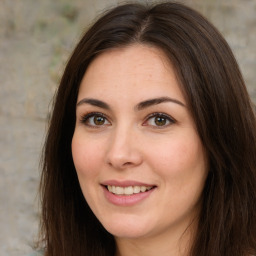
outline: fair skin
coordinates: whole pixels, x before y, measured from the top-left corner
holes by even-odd
[[[119,49],[113,49],[99,55],[89,66],[84,76],[79,89],[76,114],[77,118],[72,144],[72,154],[81,188],[85,198],[95,215],[106,229],[114,236],[117,244],[117,255],[123,256],[130,255],[166,255],[171,256],[186,255],[197,225],[197,217],[200,210],[200,198],[207,174],[207,162],[203,146],[196,131],[195,125],[188,108],[172,67],[162,52],[155,48],[143,45],[134,45]]]

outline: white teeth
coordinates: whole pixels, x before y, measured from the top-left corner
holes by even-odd
[[[107,188],[111,193],[119,195],[129,195],[136,194],[142,192],[142,193],[151,189],[153,187],[139,186],[130,186],[126,187],[112,186],[108,185]]]
[[[142,186],[140,190],[142,191],[140,192],[145,192],[146,191],[146,187],[144,186]]]
[[[140,187],[138,186],[134,186],[133,188],[133,192],[136,193],[140,193]]]
[[[127,187],[124,188],[124,193],[125,195],[129,195],[133,194],[133,187],[131,186]]]
[[[124,194],[124,188],[122,187],[115,187],[115,194],[119,195]]]

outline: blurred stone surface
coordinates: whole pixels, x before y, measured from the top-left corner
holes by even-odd
[[[85,29],[102,11],[121,2],[116,0],[58,0],[54,1],[48,0],[26,0],[20,1],[0,0],[0,60],[1,64],[0,75],[0,166],[0,256],[15,256],[26,255],[32,250],[32,246],[37,233],[38,217],[37,193],[39,178],[39,159],[47,124],[47,118],[51,109],[51,100],[56,88],[64,66],[71,51]],[[256,103],[256,50],[255,46],[256,38],[256,0],[184,0],[180,2],[186,3],[203,13],[223,34],[231,46],[238,60],[252,99]],[[152,1],[138,1],[142,2],[154,2]]]

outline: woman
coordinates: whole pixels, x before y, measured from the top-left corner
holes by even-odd
[[[175,3],[165,3],[149,7],[138,4],[123,5],[110,10],[89,29],[78,44],[67,65],[58,90],[45,147],[41,185],[42,201],[42,235],[46,256],[61,255],[172,255],[233,256],[256,255],[256,149],[255,116],[239,68],[227,43],[215,28],[198,13],[183,5]]]

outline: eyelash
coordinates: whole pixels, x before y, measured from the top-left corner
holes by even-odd
[[[145,124],[145,122],[149,122],[150,119],[155,118],[162,118],[168,122],[170,123],[166,124],[165,124],[161,126],[162,125],[151,125],[151,127],[153,127],[157,129],[162,129],[171,125],[177,122],[176,121],[176,120],[170,116],[166,114],[157,112],[150,114],[146,119],[146,120],[143,124],[143,126],[147,126]],[[157,120],[153,121],[156,122],[156,121]]]
[[[100,117],[104,119],[105,121],[108,120],[107,115],[106,117],[103,113],[97,112],[91,112],[82,116],[80,121],[81,123],[93,128],[98,128],[104,125],[92,125],[88,123],[90,119],[90,118],[95,117],[93,118],[98,117]],[[110,123],[109,120],[108,122]]]
[[[106,125],[111,125],[109,121],[108,122],[108,117],[102,113],[98,112],[92,112],[87,114],[86,113],[83,117],[82,115],[80,122],[90,127],[95,128],[99,128]],[[166,121],[164,122],[169,122],[168,124],[160,125],[148,125],[150,126],[157,129],[162,129],[171,125],[172,124],[176,123],[176,120],[168,115],[163,113],[156,112],[151,114],[150,114],[143,123],[143,124],[141,125],[146,126],[150,119],[155,118],[162,118]],[[104,124],[106,121],[110,124],[105,124],[99,125],[95,124],[93,125],[89,124],[90,118],[93,118],[91,117],[96,118],[94,117],[99,117],[104,119]],[[157,120],[153,121],[156,122],[156,121]]]

